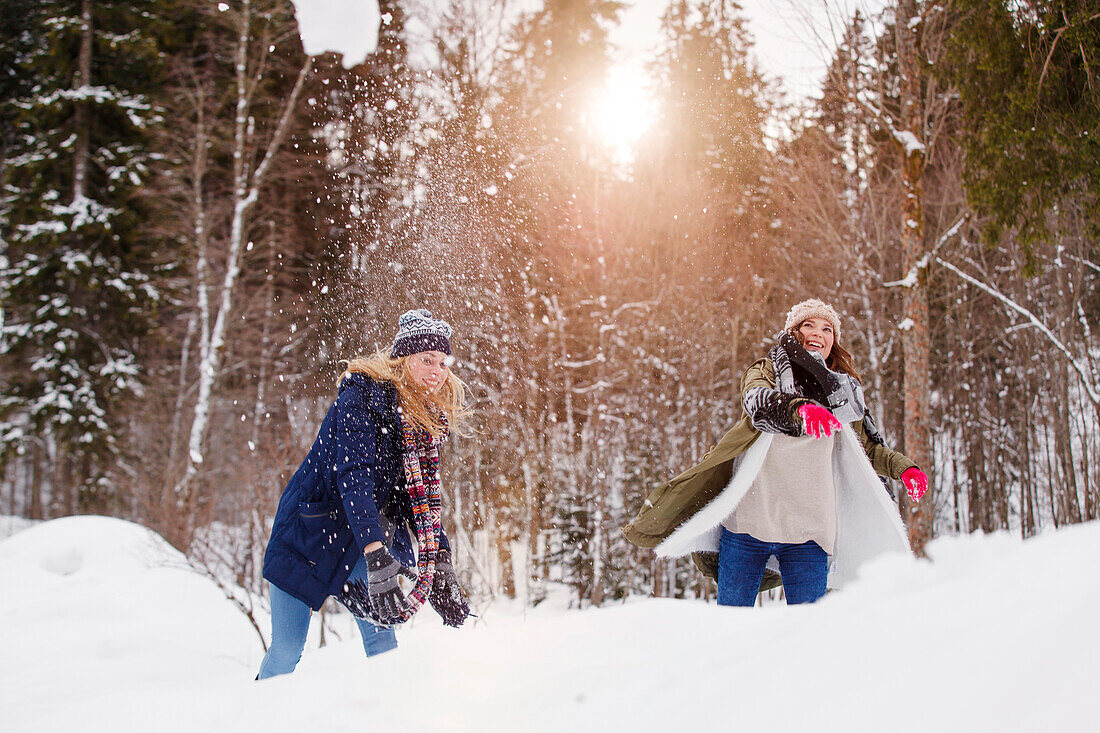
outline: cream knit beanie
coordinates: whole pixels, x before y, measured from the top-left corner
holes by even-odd
[[[841,331],[839,315],[831,306],[818,299],[808,299],[797,304],[791,308],[787,315],[784,330],[788,330],[800,326],[806,319],[815,317],[827,320],[834,327],[834,340],[839,340]]]

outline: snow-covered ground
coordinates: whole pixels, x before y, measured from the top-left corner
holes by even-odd
[[[509,731],[699,731],[706,730],[921,731],[1093,731],[1100,719],[1097,699],[1100,591],[1100,524],[1076,526],[1024,542],[1004,534],[939,540],[931,548],[932,562],[892,556],[871,564],[858,584],[811,607],[721,608],[696,601],[644,600],[582,612],[540,606],[525,615],[504,603],[493,604],[472,626],[446,630],[429,610],[400,632],[398,651],[364,660],[356,634],[345,628],[344,640],[321,649],[308,647],[296,674],[259,683],[252,681],[262,653],[255,631],[210,582],[185,569],[180,555],[149,530],[119,520],[81,516],[36,524],[0,542],[0,731]]]

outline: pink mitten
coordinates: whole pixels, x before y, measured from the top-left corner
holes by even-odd
[[[907,491],[909,498],[915,502],[920,500],[927,490],[928,486],[928,482],[926,474],[918,468],[914,467],[909,467],[901,476],[901,480]]]
[[[830,436],[841,429],[841,425],[834,415],[826,409],[816,404],[807,403],[798,408],[797,412],[803,421],[805,434],[817,439]]]

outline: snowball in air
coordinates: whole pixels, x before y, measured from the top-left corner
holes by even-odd
[[[376,49],[378,42],[378,32],[381,19],[377,0],[293,0],[304,52],[312,57],[330,51],[343,55],[342,63],[345,68],[351,68],[365,61],[366,57]]]

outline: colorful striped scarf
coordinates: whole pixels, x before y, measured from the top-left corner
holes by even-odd
[[[411,501],[415,528],[418,543],[417,572],[415,587],[407,596],[410,607],[403,615],[403,620],[407,620],[418,611],[427,599],[432,586],[442,530],[441,519],[441,487],[439,473],[439,446],[447,437],[446,415],[441,415],[444,430],[439,436],[433,437],[428,431],[415,427],[401,414],[403,437],[403,454],[406,485]]]

